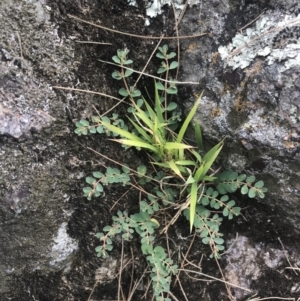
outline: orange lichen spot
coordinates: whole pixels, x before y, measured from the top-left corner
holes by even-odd
[[[210,117],[215,118],[213,117],[217,117],[221,115],[221,111],[219,107],[217,107],[213,108],[210,112]]]
[[[248,106],[246,101],[243,99],[242,95],[238,95],[235,100],[234,106],[234,110],[239,113],[240,113],[245,110]]]
[[[224,84],[222,94],[223,95],[227,94],[226,93],[231,91],[232,89],[232,88],[229,84],[225,83]]]
[[[253,77],[261,72],[262,68],[262,61],[256,61],[258,62],[254,63],[251,67],[244,69],[244,73],[245,73],[247,78],[252,77]]]
[[[212,66],[216,64],[219,56],[219,52],[217,51],[213,54],[212,58],[211,63],[212,61]]]
[[[284,144],[287,149],[293,149],[300,145],[300,143],[287,141],[284,141]]]
[[[193,42],[191,43],[190,43],[187,49],[187,51],[191,51],[191,52],[196,50],[197,48],[197,42]]]

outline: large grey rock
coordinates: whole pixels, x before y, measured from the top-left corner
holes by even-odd
[[[269,192],[264,202],[280,211],[280,218],[292,224],[294,228],[300,230],[300,206],[300,104],[300,15],[299,6],[291,1],[280,5],[274,2],[255,22],[255,17],[261,13],[260,6],[253,4],[246,6],[238,5],[234,8],[225,0],[212,7],[210,3],[204,0],[200,16],[203,26],[190,26],[193,20],[199,19],[199,10],[193,8],[187,12],[183,21],[184,34],[201,31],[209,32],[209,36],[197,41],[186,42],[187,51],[182,54],[181,64],[183,72],[182,79],[186,81],[199,81],[205,92],[196,119],[202,125],[205,135],[210,139],[218,140],[227,135],[227,148],[222,152],[226,167],[251,171],[264,180]],[[250,23],[242,28],[241,24]]]
[[[0,230],[1,243],[0,248],[0,293],[7,293],[10,289],[7,281],[25,271],[32,273],[39,271],[46,273],[68,268],[72,261],[72,256],[78,248],[78,242],[70,237],[66,230],[66,224],[72,212],[68,202],[70,196],[68,187],[75,175],[66,171],[66,166],[73,147],[65,142],[70,132],[65,114],[66,105],[57,97],[52,88],[51,82],[63,82],[67,79],[76,79],[71,70],[74,70],[74,49],[71,45],[71,39],[65,40],[59,37],[56,25],[50,22],[49,7],[39,1],[1,1],[0,6],[0,133]],[[57,142],[64,136],[62,143]],[[44,130],[43,135],[38,134]]]
[[[224,271],[225,275],[227,281],[234,285],[233,290],[235,299],[240,300],[246,296],[252,291],[252,295],[257,294],[261,296],[263,292],[256,290],[254,283],[258,283],[263,275],[266,275],[268,270],[272,270],[279,274],[285,273],[288,264],[287,259],[298,264],[300,263],[300,259],[299,254],[291,253],[284,249],[275,248],[262,244],[256,244],[244,236],[240,236],[239,238],[228,240],[229,250],[226,256],[227,265]],[[291,281],[290,291],[286,290],[288,294],[292,295],[300,292],[298,281],[292,280]]]

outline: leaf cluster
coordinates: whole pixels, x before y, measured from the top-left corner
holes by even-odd
[[[184,138],[200,103],[201,95],[196,101],[180,127],[174,132],[181,119],[176,103],[167,99],[178,91],[173,81],[154,82],[154,99],[146,100],[135,86],[130,85],[130,75],[135,71],[127,66],[134,62],[128,58],[129,50],[118,50],[117,55],[112,58],[114,62],[120,66],[120,70],[113,72],[112,77],[118,80],[123,80],[124,87],[119,90],[120,95],[129,99],[131,104],[128,110],[128,125],[114,113],[111,118],[105,117],[93,117],[91,125],[87,120],[81,120],[77,123],[75,132],[79,135],[85,135],[91,133],[105,134],[124,146],[146,151],[154,167],[151,171],[144,165],[139,165],[135,173],[130,174],[128,168],[124,166],[122,171],[116,168],[107,168],[106,173],[94,172],[92,177],[87,177],[86,181],[90,186],[83,188],[84,194],[88,199],[99,196],[103,193],[103,186],[110,184],[117,183],[124,185],[130,184],[133,178],[136,185],[143,186],[143,197],[139,200],[140,211],[129,216],[127,212],[118,211],[117,216],[113,216],[113,224],[104,228],[102,233],[96,235],[103,244],[96,248],[97,256],[105,258],[112,249],[112,239],[117,235],[121,235],[123,239],[127,241],[132,239],[135,232],[140,236],[141,249],[146,258],[151,270],[152,287],[157,301],[170,299],[164,295],[170,291],[171,276],[177,273],[178,267],[167,255],[163,247],[155,245],[155,231],[160,225],[156,218],[163,209],[174,208],[175,203],[178,208],[182,208],[183,214],[190,223],[190,229],[195,229],[204,244],[209,245],[212,251],[211,257],[220,258],[220,252],[224,250],[224,242],[223,235],[220,231],[221,224],[224,218],[231,219],[240,214],[241,209],[228,195],[237,191],[251,198],[264,198],[267,191],[262,180],[256,181],[256,177],[237,173],[231,170],[215,173],[214,166],[224,144],[224,139],[208,150],[204,148],[200,125],[196,123],[194,127],[195,142],[192,146]],[[163,60],[157,74],[163,74],[169,80],[169,72],[178,67],[178,61],[169,61],[177,55],[173,52],[168,53],[168,46],[158,47],[157,57]],[[151,184],[151,193],[146,191],[149,184]]]
[[[222,194],[229,193],[233,193],[240,189],[241,194],[246,195],[250,198],[256,198],[254,197],[264,198],[267,191],[267,188],[264,187],[264,182],[260,180],[255,183],[256,179],[254,175],[248,176],[245,174],[240,174],[240,176],[237,172],[231,171],[225,171],[218,174],[218,182],[217,187],[218,191]]]
[[[117,168],[108,167],[104,175],[102,172],[97,171],[93,172],[93,176],[86,177],[86,181],[90,186],[85,187],[83,188],[84,196],[89,200],[91,200],[93,196],[94,197],[99,197],[104,190],[103,185],[105,186],[110,184],[119,183],[125,186],[125,185],[130,183],[129,170],[125,167],[123,167],[123,172],[122,172]]]
[[[160,246],[154,246],[154,242],[155,238],[154,233],[159,224],[155,219],[151,218],[151,215],[145,212],[141,212],[128,216],[127,210],[123,212],[118,211],[117,216],[113,216],[113,224],[110,226],[103,227],[103,232],[97,233],[96,236],[102,242],[101,246],[96,247],[97,257],[108,258],[108,252],[113,249],[112,239],[117,235],[121,235],[124,240],[128,241],[132,240],[134,232],[140,235],[141,249],[146,258],[151,269],[151,277],[153,284],[154,293],[158,300],[164,297],[164,293],[170,292],[171,275],[178,273],[178,266],[174,264],[173,260],[168,257],[164,249]]]
[[[75,133],[80,136],[83,135],[87,135],[88,133],[93,134],[99,133],[100,134],[105,134],[108,136],[112,136],[117,137],[119,134],[115,132],[110,131],[107,127],[103,125],[103,121],[104,122],[108,124],[111,124],[119,128],[126,130],[128,130],[128,128],[123,119],[119,118],[119,114],[113,113],[111,117],[103,116],[94,116],[92,117],[92,121],[91,123],[84,119],[79,120],[81,121],[76,122],[76,126]]]

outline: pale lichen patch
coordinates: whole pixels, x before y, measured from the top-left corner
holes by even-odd
[[[259,18],[253,25],[242,32],[237,33],[232,40],[232,42],[225,46],[220,46],[218,50],[225,66],[231,66],[234,70],[238,68],[243,69],[247,67],[258,57],[267,57],[268,64],[271,64],[276,61],[288,60],[284,65],[282,72],[300,63],[300,43],[297,34],[289,33],[296,29],[300,22],[300,16],[286,15],[283,16],[279,13],[267,13]],[[281,39],[286,40],[282,43],[277,43]]]

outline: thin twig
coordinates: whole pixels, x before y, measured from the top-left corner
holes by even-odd
[[[186,272],[187,272],[196,274],[204,276],[210,279],[214,279],[213,280],[228,284],[229,285],[233,287],[235,287],[249,292],[253,292],[252,291],[246,288],[244,288],[242,287],[231,283],[220,279],[203,273],[201,272],[199,272],[187,269],[178,269]]]
[[[170,248],[169,245],[169,240],[168,233],[166,230],[165,234],[167,247],[168,255],[169,258],[171,258]],[[165,218],[165,224],[166,222],[166,215],[164,216]]]
[[[197,85],[200,83],[198,82],[184,82],[172,81],[168,80],[155,76],[152,75],[147,73],[141,72],[132,68],[124,66],[122,66],[122,68],[133,71],[133,72],[138,74],[145,75],[152,78],[157,79],[164,82],[169,83],[178,84],[176,85],[185,84],[192,84]],[[120,65],[110,62],[98,59],[98,61],[108,64],[113,65],[119,67],[120,67]]]
[[[197,34],[193,35],[182,36],[176,37],[164,37],[146,36],[128,33],[116,30],[106,27],[90,22],[74,16],[72,15],[67,14],[68,17],[93,26],[105,30],[119,34],[128,36],[133,37],[144,39],[156,39],[160,40],[161,39],[165,40],[180,39],[185,39],[192,38],[201,37],[206,35],[206,33]]]
[[[111,212],[121,199],[129,193],[129,191],[134,187],[132,187],[130,188],[118,198],[118,199],[109,210]]]
[[[133,288],[132,287],[133,282],[134,270],[135,263],[134,260],[134,255],[132,247],[130,247],[131,255],[131,262],[132,260],[131,268],[132,266],[131,272],[130,279],[131,277],[130,282],[129,293],[131,293]],[[128,299],[127,301],[129,301]]]
[[[228,294],[228,298],[232,301],[234,300],[234,299],[231,293],[230,288],[229,288],[227,283],[226,283],[224,274],[219,263],[217,258],[215,258],[215,260],[217,264],[219,270],[221,274],[223,281],[224,279],[224,285],[225,283],[226,290]],[[211,248],[212,250],[212,247]]]
[[[147,282],[149,283],[148,284],[145,292],[142,297],[142,298],[146,298],[147,295],[150,288],[150,286],[152,282],[152,280],[151,280]]]
[[[262,13],[255,18],[255,19],[248,23],[244,26],[237,31],[243,32],[241,31],[244,29],[255,22],[255,21],[265,13],[266,9],[264,9]]]
[[[186,258],[187,257],[194,242],[196,236],[196,232],[195,231],[191,242],[186,253],[184,254],[186,255],[183,255],[184,260],[181,262],[180,268],[183,268],[184,266],[184,265]],[[178,276],[179,278],[180,272],[179,270]],[[176,279],[175,283],[175,285],[177,281]]]
[[[100,42],[88,41],[82,41],[78,40],[74,42],[79,43],[90,44],[105,45],[112,45],[112,43],[104,43]]]
[[[130,168],[121,163],[110,158],[101,153],[100,153],[89,147],[86,148],[88,149],[95,153],[112,162],[120,166],[124,167],[137,175],[138,175],[138,172],[133,169]],[[162,182],[151,177],[149,177],[145,175],[143,175],[143,177],[151,179],[151,181],[158,182],[156,183],[160,183]],[[141,187],[139,190],[141,190],[142,189],[145,193],[149,194],[149,192],[144,191]],[[168,183],[166,184],[170,185],[172,184]],[[178,185],[174,185],[172,186],[176,186]],[[132,183],[131,185],[133,185]]]
[[[179,301],[171,291],[169,291],[168,294],[172,296],[171,297],[176,301]]]
[[[123,265],[122,270],[123,271],[130,263],[131,265],[132,260],[131,258],[130,260],[129,260]],[[116,274],[115,278],[116,277],[119,275],[120,271]]]
[[[186,269],[182,269],[187,276],[188,277],[193,280],[197,281],[210,282],[216,281],[214,280],[201,279],[190,276],[185,270]],[[191,265],[197,269],[201,270],[200,271],[200,273],[202,269],[198,266],[192,262],[191,262],[187,260],[187,264],[185,265]]]
[[[22,48],[21,39],[18,31],[16,31],[18,39],[20,50],[20,56],[23,60],[23,55]]]
[[[226,251],[219,255],[221,255],[222,256],[227,253],[229,252],[236,242],[238,238],[238,233],[236,233],[236,236],[234,242],[228,247]]]
[[[177,26],[178,26],[182,19],[187,7],[189,1],[187,0],[184,7],[183,8],[177,21],[176,18],[176,14],[175,16],[175,20],[176,24],[174,28],[174,30],[175,30]],[[172,4],[173,6],[173,1]]]
[[[149,75],[145,73],[145,71],[152,58],[160,44],[162,40],[161,38],[152,52],[145,65],[143,69],[142,68],[142,72],[140,72],[140,74],[136,81],[134,85],[135,88],[136,86],[143,74],[147,75],[148,77]],[[123,68],[126,68],[124,65]]]
[[[90,301],[96,287],[100,281],[98,280],[97,280],[94,285],[91,291],[87,300],[88,301]]]
[[[123,264],[124,248],[124,240],[122,239],[121,257],[120,269],[119,270],[118,285],[118,300],[120,300],[121,283],[122,272],[123,268]]]
[[[165,233],[166,233],[166,232],[170,226],[174,224],[179,217],[181,213],[184,209],[188,208],[188,207],[190,203],[190,197],[188,197],[185,202],[176,208],[177,209],[178,209],[175,215],[172,219],[160,232],[160,234]]]
[[[124,101],[126,97],[125,97],[122,99],[120,99],[110,95],[104,93],[92,91],[90,90],[86,90],[73,88],[67,87],[56,86],[52,86],[52,88],[57,89],[66,90],[70,91],[81,92],[93,94],[99,95],[110,98],[116,100],[118,100],[118,103],[111,107],[111,108],[101,115],[98,116],[101,117],[105,115],[111,111],[123,102],[125,102]]]
[[[298,268],[294,267],[287,267],[284,269],[289,269],[296,270],[300,271],[300,268],[296,267]]]
[[[289,260],[288,256],[286,255],[287,251],[284,247],[284,246],[279,236],[278,239],[281,245],[283,250],[285,251],[284,254],[291,268],[293,268],[293,267],[290,261]],[[298,274],[294,268],[293,270],[296,275],[298,275]]]
[[[180,287],[182,294],[183,294],[186,301],[189,301],[184,290],[180,280],[178,276],[180,275],[176,275],[176,283],[178,280],[178,283]]]
[[[127,299],[127,301],[131,301],[132,298],[134,293],[136,290],[139,284],[142,280],[143,279],[145,274],[146,274],[147,269],[145,269],[141,277],[140,278],[135,284],[129,295]]]
[[[180,60],[180,42],[178,38],[177,41],[177,49],[178,65],[175,78],[177,79],[175,80],[177,80],[179,72]],[[176,33],[176,37],[178,37],[179,36],[178,31],[178,24],[179,24],[176,19],[176,12],[175,7],[173,2],[172,1],[172,6],[174,15],[175,27]],[[187,5],[188,1],[187,0],[184,8],[184,11]]]
[[[175,215],[172,219],[167,226],[165,226],[163,230],[159,233],[165,233],[171,225],[173,225],[179,217],[182,211],[187,208],[190,204],[190,194],[189,194],[185,202],[177,207],[176,209],[178,209]],[[204,190],[205,189],[203,189],[198,199],[200,200],[203,194]],[[198,188],[199,190],[203,183],[202,183],[201,183]]]
[[[113,99],[120,101],[122,101],[122,100],[118,98],[104,93],[92,91],[91,90],[87,90],[72,88],[68,87],[56,86],[52,86],[52,88],[57,89],[72,91],[88,93],[93,94],[99,95]]]
[[[258,298],[260,297],[254,299],[250,299],[247,301],[257,301],[268,300],[272,299],[271,300],[275,299],[282,300],[287,300],[296,301],[296,299],[294,298],[288,298],[274,297]]]

